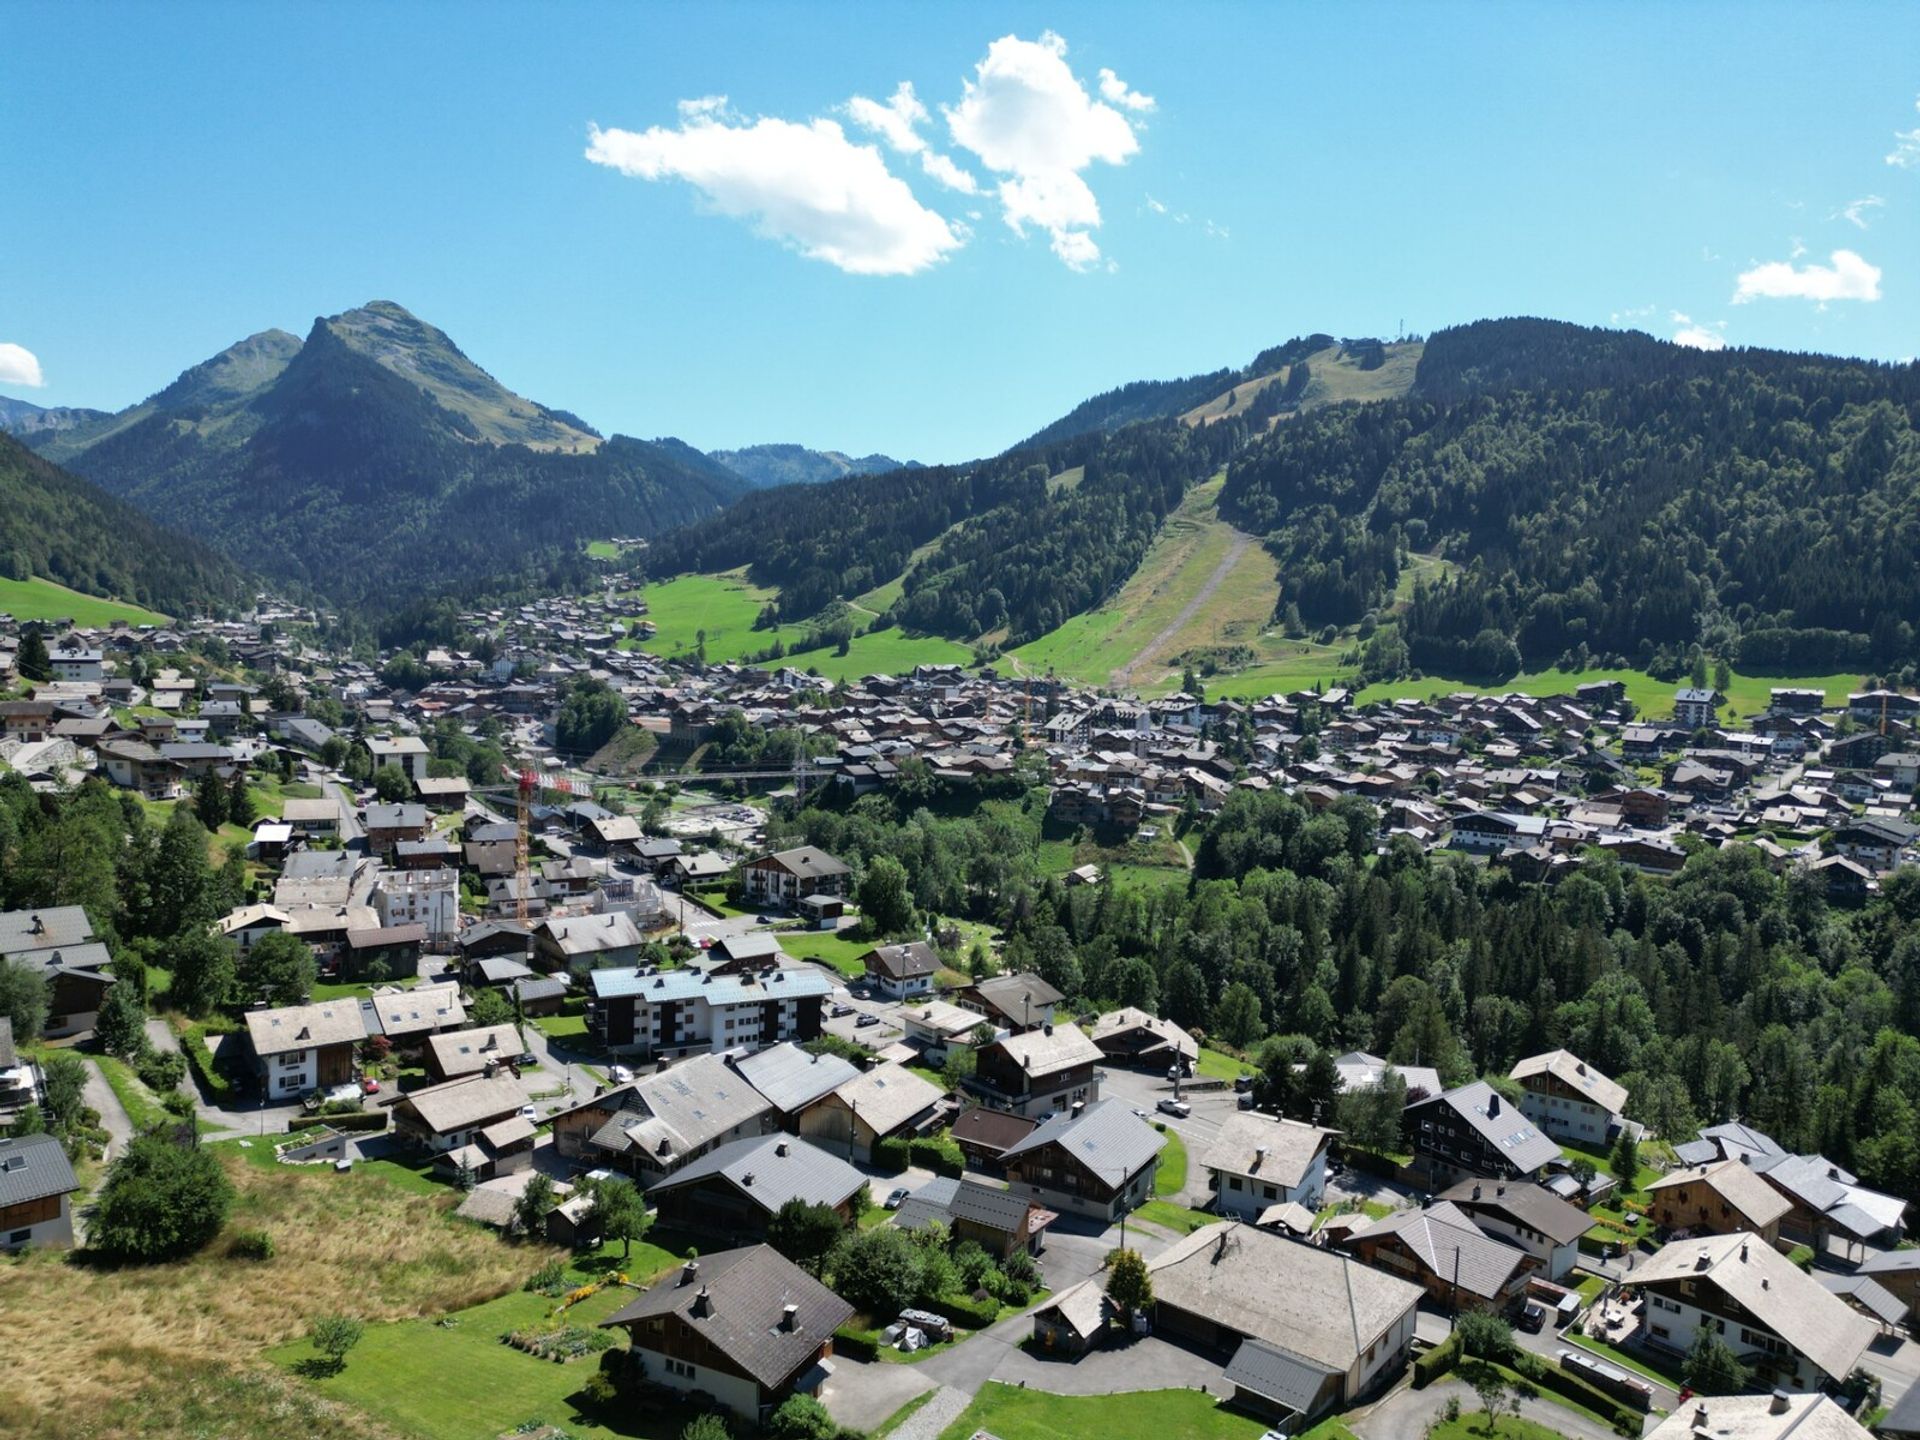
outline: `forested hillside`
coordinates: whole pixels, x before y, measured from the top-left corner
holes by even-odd
[[[19,580],[38,575],[85,593],[130,601],[146,608],[177,615],[232,606],[245,598],[248,589],[239,570],[204,546],[159,525],[125,503],[30,452],[12,436],[0,435],[0,577]]]
[[[1920,583],[1920,369],[1763,352],[1698,352],[1635,335],[1515,320],[1440,332],[1428,341],[1412,396],[1367,407],[1334,407],[1295,416],[1232,463],[1221,511],[1242,527],[1268,536],[1282,571],[1276,610],[1310,625],[1356,623],[1385,604],[1408,550],[1440,555],[1464,567],[1453,579],[1417,588],[1404,620],[1405,662],[1424,670],[1494,679],[1568,658],[1577,666],[1611,657],[1654,668],[1696,644],[1749,668],[1884,666],[1915,661]]]
[[[193,369],[148,401],[106,421],[45,437],[44,447],[105,488],[193,533],[266,576],[305,585],[338,603],[386,608],[443,588],[505,587],[577,554],[586,540],[610,533],[644,535],[712,513],[749,487],[741,478],[680,443],[600,438],[575,418],[513,395],[457,350],[445,335],[392,304],[380,303],[315,323],[306,341],[268,331]]]

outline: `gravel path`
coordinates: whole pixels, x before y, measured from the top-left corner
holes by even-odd
[[[961,1390],[945,1385],[932,1398],[891,1433],[887,1440],[935,1440],[968,1407],[972,1397]]]

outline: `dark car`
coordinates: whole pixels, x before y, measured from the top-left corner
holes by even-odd
[[[1254,1083],[1254,1077],[1250,1074],[1241,1074],[1235,1078],[1234,1087],[1236,1092],[1244,1093],[1252,1090]]]
[[[1520,1328],[1529,1333],[1539,1333],[1543,1328],[1546,1316],[1545,1306],[1536,1301],[1528,1301],[1521,1312],[1518,1322]]]

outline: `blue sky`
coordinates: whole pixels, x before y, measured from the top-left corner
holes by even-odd
[[[1233,364],[1299,332],[1382,335],[1519,312],[1719,341],[1904,359],[1920,347],[1920,6],[1165,5],[75,6],[15,2],[0,22],[0,392],[51,405],[125,406],[241,336],[386,297],[433,321],[511,388],[624,434],[674,434],[706,448],[779,440],[933,461],[995,452],[1102,388]]]

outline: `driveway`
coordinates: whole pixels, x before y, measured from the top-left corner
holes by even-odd
[[[1428,1425],[1443,1412],[1449,1399],[1458,1399],[1463,1414],[1479,1412],[1480,1403],[1470,1385],[1451,1378],[1417,1391],[1405,1383],[1377,1403],[1349,1413],[1343,1418],[1359,1440],[1424,1440]],[[1567,1408],[1543,1399],[1526,1399],[1521,1402],[1521,1415],[1573,1440],[1619,1440],[1612,1429],[1597,1424]]]
[[[833,1358],[835,1373],[823,1388],[820,1398],[840,1426],[865,1432],[873,1430],[915,1396],[934,1388],[936,1382],[922,1373],[921,1365],[854,1362],[841,1355]],[[957,1415],[972,1397],[964,1394],[952,1415]]]
[[[100,1114],[100,1125],[108,1132],[109,1141],[102,1159],[109,1161],[117,1157],[126,1147],[134,1136],[134,1127],[129,1115],[93,1060],[85,1057],[86,1077],[83,1087],[83,1103]]]

